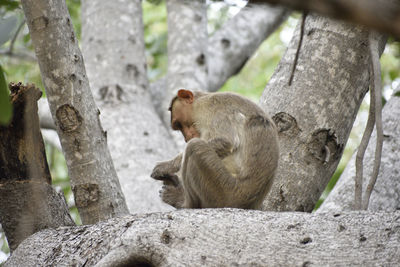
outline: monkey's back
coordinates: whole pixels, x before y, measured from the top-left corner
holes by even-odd
[[[232,154],[222,160],[228,171],[237,179],[237,186],[233,192],[231,201],[239,208],[257,208],[261,205],[262,201],[269,190],[278,164],[279,152],[278,140],[276,127],[274,123],[257,104],[241,96],[231,93],[213,93],[200,96],[195,106],[196,110],[195,114],[200,114],[195,120],[199,125],[199,129],[207,129],[207,132],[201,132],[202,139],[206,140],[210,140],[221,137],[225,138],[233,144]]]

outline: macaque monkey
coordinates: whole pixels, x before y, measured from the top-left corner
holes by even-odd
[[[187,144],[184,153],[169,161],[158,163],[153,170],[151,177],[165,182],[161,194],[163,201],[177,208],[216,208],[229,207],[249,209],[259,209],[272,184],[273,178],[278,165],[279,151],[276,125],[256,104],[245,98],[232,93],[215,93],[193,92],[186,90],[179,90],[177,96],[173,98],[169,109],[171,113],[171,123],[173,130],[180,130]]]

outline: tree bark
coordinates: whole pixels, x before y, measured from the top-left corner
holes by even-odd
[[[116,216],[126,214],[128,211],[107,146],[106,135],[101,126],[97,108],[92,97],[81,54],[72,26],[71,20],[64,0],[49,1],[45,0],[22,0],[22,4],[38,60],[52,115],[57,127],[67,164],[76,204],[81,216],[83,223],[88,224]]]
[[[382,113],[384,138],[380,172],[378,176],[376,184],[373,191],[368,209],[371,211],[383,211],[390,212],[400,210],[400,181],[399,177],[400,169],[398,162],[400,151],[400,124],[399,120],[400,116],[400,97],[395,95],[385,104]],[[318,212],[352,210],[354,202],[355,155],[355,152],[337,183],[326,199],[318,210]],[[376,141],[376,131],[374,131],[367,149],[364,160],[364,179],[363,188],[366,188],[367,183],[372,171]],[[398,93],[400,90],[400,86],[397,90]]]
[[[389,213],[353,212],[332,214],[278,213],[233,209],[204,209],[200,210],[184,210],[167,213],[157,213],[116,218],[90,226],[76,227],[65,227],[54,230],[49,229],[36,234],[23,242],[3,266],[69,266],[73,265],[98,266],[312,266],[396,266],[400,261],[399,245],[400,233],[400,212]]]
[[[10,88],[12,92],[10,96],[13,106],[13,118],[9,126],[0,126],[0,222],[4,230],[11,251],[15,250],[22,241],[34,233],[49,227],[54,228],[66,225],[74,225],[69,213],[63,194],[59,194],[52,188],[50,172],[47,164],[44,147],[39,125],[37,101],[43,93],[32,85],[11,84]]]
[[[150,178],[150,173],[156,162],[170,158],[177,153],[176,148],[171,140],[170,136],[153,108],[149,94],[143,33],[142,9],[140,0],[131,1],[127,0],[110,1],[96,0],[82,1],[82,47],[88,74],[95,98],[101,111],[101,120],[107,133],[109,146],[120,181],[131,213],[138,213],[173,210],[172,208],[161,201],[158,192],[160,187],[158,182]]]
[[[167,75],[168,87],[168,95],[171,96],[173,92],[181,88],[200,90],[206,90],[207,86],[207,64],[208,58],[207,47],[208,43],[207,22],[207,9],[205,0],[196,0],[192,1],[186,0],[166,0],[167,7],[168,35],[168,71]],[[167,104],[169,104],[170,97],[167,97]]]
[[[210,37],[208,53],[209,55],[207,63],[208,71],[208,91],[214,92],[220,89],[225,82],[231,77],[239,73],[242,68],[264,40],[276,30],[286,19],[289,12],[287,9],[269,6],[270,5],[259,5],[247,4],[238,14],[228,21],[217,31]]]
[[[342,20],[361,25],[383,32],[399,37],[400,37],[400,26],[399,22],[400,10],[400,3],[396,0],[317,0],[250,0],[251,2],[258,3],[266,3],[284,5],[289,8],[301,10],[308,12],[314,12],[324,16]]]
[[[292,84],[288,85],[289,77],[299,38],[300,29],[298,25],[295,35],[269,83],[262,94],[261,105],[267,113],[273,117],[278,127],[280,143],[280,161],[275,180],[271,190],[264,203],[264,209],[271,210],[312,211],[321,194],[335,170],[341,157],[359,107],[369,85],[369,73],[368,30],[310,14],[306,19],[303,41]],[[386,38],[380,35],[380,44],[382,53]]]

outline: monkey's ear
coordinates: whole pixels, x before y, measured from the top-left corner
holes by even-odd
[[[187,103],[192,103],[194,99],[194,96],[192,92],[188,90],[182,89],[180,89],[177,94],[178,97],[187,101],[189,102]]]

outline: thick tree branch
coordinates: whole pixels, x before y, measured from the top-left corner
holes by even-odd
[[[305,34],[292,85],[288,86],[288,81],[300,34],[300,24],[296,29],[294,36],[287,50],[265,90],[261,99],[261,105],[267,113],[273,116],[279,130],[280,144],[280,162],[272,188],[264,203],[267,210],[285,210],[312,211],[320,195],[334,172],[341,157],[344,145],[349,135],[360,104],[368,88],[369,83],[368,78],[369,55],[368,46],[368,32],[362,28],[318,16],[314,14],[308,14],[304,28]],[[379,45],[380,53],[383,49],[386,39],[380,34]]]
[[[208,90],[212,92],[216,91],[232,76],[238,73],[264,40],[274,32],[286,18],[289,13],[285,8],[272,7],[268,5],[256,5],[248,4],[235,16],[227,22],[209,38],[208,60],[207,64],[208,70]]]
[[[259,3],[279,4],[294,9],[317,13],[321,15],[337,19],[340,19],[372,28],[382,32],[390,34],[399,38],[400,36],[400,2],[393,0],[341,0],[252,0],[249,2]]]
[[[157,115],[151,102],[146,67],[146,62],[142,15],[142,0],[131,1],[121,0],[108,1],[100,0],[84,0],[82,4],[82,48],[88,75],[96,101],[101,111],[101,121],[107,134],[110,151],[131,213],[137,213],[172,210],[172,208],[161,201],[158,191],[160,186],[158,182],[150,178],[150,173],[156,162],[173,156],[177,151],[166,129]]]
[[[116,218],[90,226],[62,228],[55,230],[45,230],[24,241],[7,261],[4,267],[25,266],[68,266],[72,265],[99,266],[314,266],[394,266],[400,262],[399,246],[400,230],[400,212],[384,213],[357,212],[329,214],[279,213],[233,209],[214,209],[192,210],[187,209],[168,213],[157,213]]]

